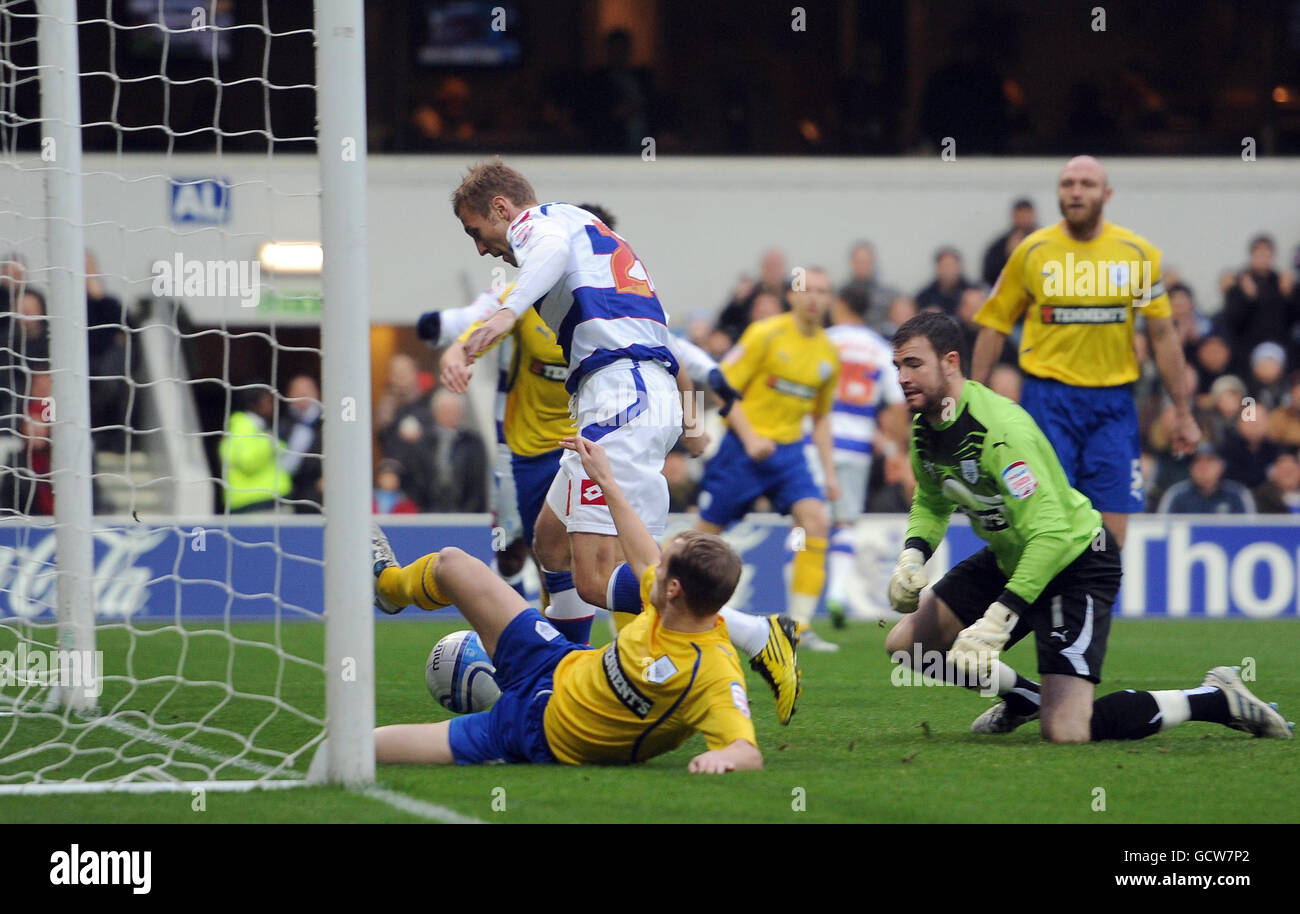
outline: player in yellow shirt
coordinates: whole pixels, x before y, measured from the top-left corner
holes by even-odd
[[[1103,207],[1114,192],[1100,163],[1089,155],[1070,159],[1059,174],[1057,189],[1062,221],[1029,234],[1013,251],[990,296],[974,318],[981,327],[974,346],[970,378],[986,384],[1006,338],[1022,315],[1024,324],[1019,363],[1026,376],[1020,403],[1049,438],[1072,486],[1087,496],[1102,514],[1104,523],[1122,547],[1128,514],[1143,511],[1145,500],[1140,462],[1140,435],[1131,384],[1140,376],[1134,349],[1135,319],[1144,316],[1157,364],[1176,411],[1175,452],[1191,452],[1201,435],[1193,416],[1181,345],[1175,330],[1161,272],[1162,252],[1144,238],[1103,218]]]
[[[778,512],[792,514],[794,525],[803,529],[803,544],[794,554],[789,613],[801,630],[801,647],[831,652],[839,647],[822,639],[809,627],[824,586],[828,530],[824,496],[834,499],[839,494],[833,462],[830,412],[838,386],[839,351],[821,326],[832,296],[830,280],[824,270],[810,267],[805,274],[804,289],[790,292],[792,311],[751,323],[721,365],[726,379],[742,396],[727,416],[729,429],[701,479],[699,531],[718,533],[745,514],[754,500],[764,494]],[[812,436],[825,473],[826,493],[814,481],[805,451],[805,422],[811,416]]]
[[[740,663],[719,611],[740,578],[741,559],[721,538],[691,531],[671,539],[662,552],[619,488],[601,446],[571,437],[565,444],[578,452],[588,477],[601,486],[629,564],[640,580],[643,611],[611,644],[598,651],[571,642],[478,560],[452,547],[399,568],[381,531],[375,528],[376,591],[395,604],[414,603],[428,609],[455,604],[475,628],[494,664],[501,696],[491,710],[436,723],[383,726],[375,730],[376,758],[380,764],[473,764],[495,762],[590,764],[632,764],[674,750],[695,732],[703,734],[708,750],[690,759],[688,772],[711,773],[762,768]]]

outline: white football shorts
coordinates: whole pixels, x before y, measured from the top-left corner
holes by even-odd
[[[580,435],[603,446],[618,485],[652,535],[659,537],[665,530],[669,501],[667,482],[662,472],[665,458],[681,434],[682,413],[680,393],[675,380],[659,362],[620,360],[584,379],[571,405]],[[576,452],[565,451],[546,501],[570,533],[593,533],[617,536],[617,530],[600,488],[588,479]]]

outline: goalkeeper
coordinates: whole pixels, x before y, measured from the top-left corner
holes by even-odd
[[[922,313],[904,323],[893,336],[894,358],[905,400],[914,413],[910,454],[917,481],[904,548],[889,586],[891,604],[909,615],[888,634],[885,649],[905,662],[927,650],[948,651],[943,673],[948,682],[993,690],[1004,699],[972,724],[974,732],[1003,733],[1041,715],[1042,737],[1056,743],[1141,738],[1189,720],[1216,722],[1261,736],[1291,738],[1292,728],[1275,709],[1252,696],[1232,667],[1211,669],[1200,688],[1148,692],[1124,691],[1094,699],[1122,570],[1119,549],[1088,499],[1070,486],[1047,438],[1022,408],[963,376],[963,334],[957,323],[940,313]],[[954,508],[963,511],[987,547],[957,564],[924,595],[924,564],[943,537]],[[1036,639],[1041,686],[1015,673],[998,654],[1032,632]]]

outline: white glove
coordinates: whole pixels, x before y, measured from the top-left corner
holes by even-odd
[[[920,592],[928,583],[925,571],[925,557],[918,548],[906,548],[901,553],[889,583],[888,593],[891,604],[896,611],[907,614],[916,611]]]
[[[978,676],[988,673],[994,655],[1002,651],[1019,619],[1018,614],[1004,604],[994,601],[978,621],[960,632],[949,650],[949,657],[955,666],[969,674]]]

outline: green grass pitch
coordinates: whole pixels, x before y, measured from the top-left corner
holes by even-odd
[[[509,766],[379,769],[381,787],[490,823],[605,822],[971,822],[1124,823],[1293,822],[1300,819],[1300,796],[1294,789],[1297,743],[1259,740],[1217,725],[1192,723],[1142,741],[1066,747],[1041,744],[1036,723],[1004,737],[974,736],[967,728],[989,701],[955,687],[893,686],[880,626],[858,625],[835,635],[844,647],[837,655],[804,655],[805,692],[791,726],[779,727],[766,686],[751,672],[749,688],[766,770],[715,777],[687,775],[685,765],[704,745],[697,736],[676,752],[631,769]],[[210,731],[258,732],[247,762],[268,764],[310,737],[323,710],[322,671],[283,661],[279,653],[251,643],[232,648],[227,638],[190,634],[184,670],[187,679],[210,679],[214,685],[173,690],[167,681],[136,687],[122,707],[148,710],[177,739],[187,735],[183,723],[204,718]],[[1117,621],[1113,626],[1100,694],[1119,689],[1183,688],[1198,685],[1207,668],[1254,658],[1255,692],[1293,717],[1300,715],[1300,674],[1295,653],[1300,621]],[[208,793],[204,812],[193,812],[191,794],[0,797],[0,822],[359,822],[424,821],[368,796],[338,789],[302,788],[240,794]],[[415,722],[445,717],[426,692],[422,676],[426,655],[437,638],[464,623],[428,617],[376,625],[378,723]],[[133,673],[137,680],[175,672],[181,638],[174,630],[134,636]],[[245,625],[231,629],[249,642],[278,641],[299,656],[321,656],[322,630],[318,625]],[[158,747],[108,733],[83,741],[66,769],[159,752]],[[44,740],[57,725],[0,716],[0,759]],[[226,696],[227,671],[244,694],[278,694],[307,718],[258,699]],[[207,731],[190,739],[213,753],[231,753],[236,742]],[[32,765],[58,763],[57,751],[0,766],[0,778]],[[1006,659],[1023,672],[1034,670],[1033,645],[1021,644]],[[128,646],[126,632],[109,630],[100,637],[111,667],[115,648]],[[222,777],[248,778],[248,770],[223,770]],[[121,699],[120,686],[111,687],[104,699]],[[608,638],[598,622],[597,641]]]

